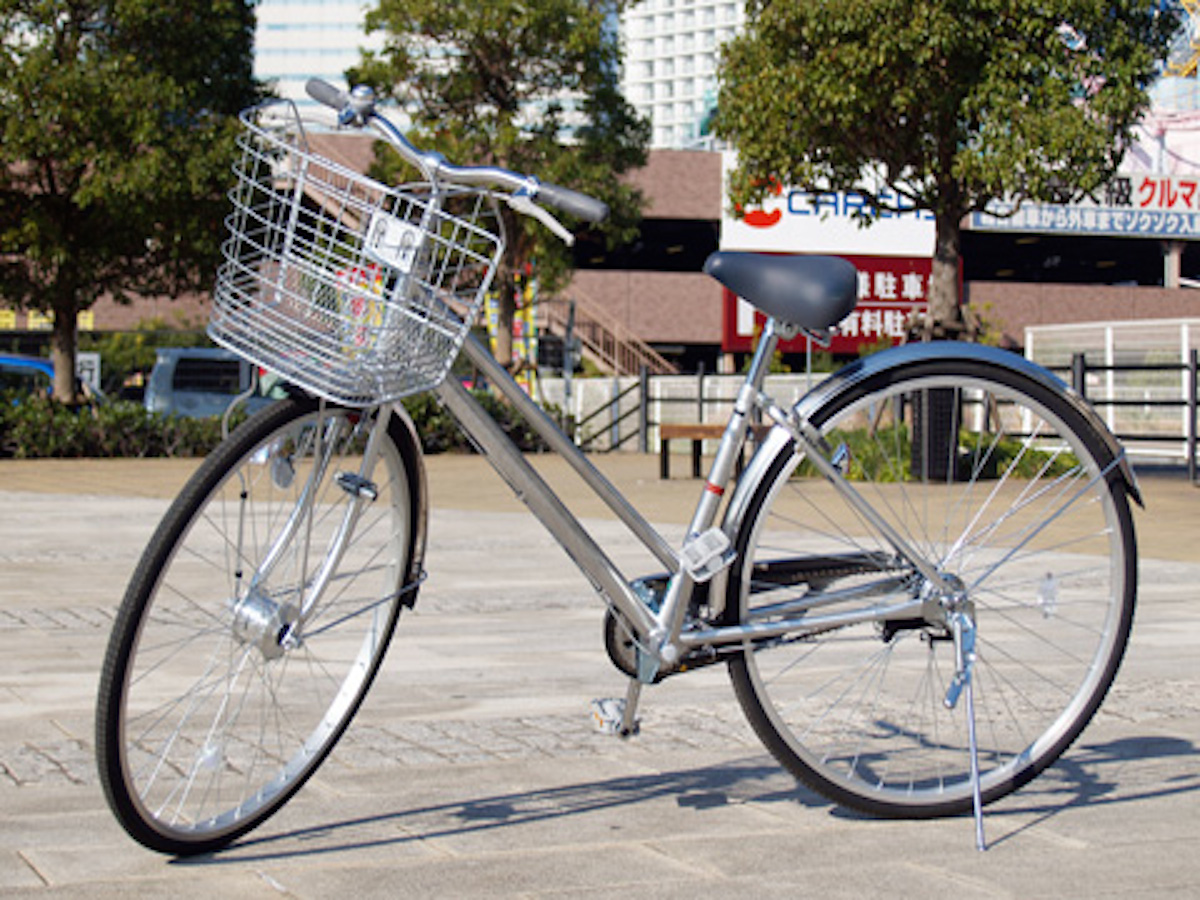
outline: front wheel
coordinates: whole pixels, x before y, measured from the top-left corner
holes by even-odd
[[[1125,486],[1108,447],[1077,408],[1049,387],[1015,372],[964,359],[884,369],[830,399],[811,418],[856,491],[954,586],[958,608],[975,624],[974,700],[983,801],[991,802],[1024,784],[1056,759],[1085,728],[1115,676],[1130,631],[1136,587],[1135,545]],[[944,704],[957,670],[953,628],[935,613],[946,606],[940,601],[918,614],[829,626],[746,643],[729,664],[736,694],[757,734],[782,764],[810,787],[843,805],[877,816],[927,817],[967,812],[973,804],[965,702],[951,710]],[[735,543],[738,554],[726,599],[725,624],[769,624],[784,619],[823,618],[849,609],[876,610],[929,594],[930,584],[788,444],[779,452],[754,490]]]
[[[269,407],[245,422],[203,463],[167,513],[137,567],[119,611],[103,666],[96,722],[99,772],[110,806],[128,833],[147,847],[171,854],[191,854],[216,850],[262,822],[284,804],[324,760],[356,712],[381,663],[402,606],[413,601],[419,509],[419,457],[408,432],[393,417],[372,472],[360,472],[365,438],[376,420],[370,413],[292,398]],[[335,545],[346,548],[332,573],[322,571]],[[313,585],[326,584],[313,604]]]

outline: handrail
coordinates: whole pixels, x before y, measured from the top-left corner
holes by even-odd
[[[614,375],[636,375],[644,367],[653,374],[676,374],[677,368],[617,320],[584,295],[574,291],[575,315],[572,331],[599,367]],[[562,299],[539,300],[538,308],[545,317],[545,325],[551,332],[564,333],[566,329],[568,300]]]
[[[1117,427],[1113,429],[1118,440],[1128,444],[1144,444],[1148,442],[1184,443],[1188,477],[1193,483],[1200,483],[1200,404],[1197,399],[1200,388],[1200,364],[1197,352],[1192,350],[1188,362],[1132,365],[1101,365],[1078,360],[1071,366],[1047,366],[1072,384],[1077,392],[1100,410],[1128,408],[1175,408],[1186,411],[1186,426],[1177,433],[1138,433]],[[609,449],[615,449],[637,438],[639,447],[644,451],[650,444],[650,438],[661,423],[650,419],[650,403],[671,406],[689,405],[695,410],[697,403],[728,403],[728,398],[705,397],[701,399],[694,393],[685,396],[659,397],[653,389],[648,375],[596,406],[589,404],[589,411],[576,426],[580,446],[589,447],[638,414],[638,427],[629,433],[617,435]],[[1139,399],[1089,397],[1086,381],[1088,373],[1111,372],[1177,372],[1189,374],[1182,399],[1143,398]],[[592,434],[584,435],[584,426],[596,422],[602,423]],[[630,399],[639,391],[644,392],[639,400]],[[701,413],[696,420],[704,421]]]

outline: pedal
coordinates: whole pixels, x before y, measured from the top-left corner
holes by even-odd
[[[334,480],[342,490],[351,495],[374,502],[378,497],[378,488],[375,483],[355,473],[341,472],[336,475]]]
[[[680,555],[681,565],[695,583],[703,583],[711,579],[732,562],[734,555],[728,536],[719,528],[713,528],[692,537],[685,543]]]
[[[591,712],[594,726],[601,733],[625,738],[638,734],[640,730],[640,720],[635,718],[631,723],[626,724],[626,700],[622,698],[602,698],[591,701]]]

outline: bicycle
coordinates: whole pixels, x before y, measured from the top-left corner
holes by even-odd
[[[909,344],[853,362],[787,408],[764,392],[764,376],[780,336],[827,330],[855,306],[856,274],[842,259],[715,253],[705,271],[769,315],[680,549],[657,532],[468,333],[504,246],[498,204],[505,203],[570,237],[545,206],[596,222],[604,205],[583,195],[493,167],[462,167],[415,148],[361,87],[348,94],[314,81],[309,92],[338,111],[341,124],[370,125],[423,174],[421,184],[389,188],[310,152],[294,108],[260,107],[243,114],[242,157],[210,328],[214,339],[293,385],[290,395],[240,425],[204,462],[167,512],[137,565],[115,622],[101,676],[96,723],[99,772],[110,807],[132,837],[153,850],[182,855],[216,851],[263,822],[301,788],[344,733],[377,673],[402,611],[414,607],[422,580],[427,504],[419,439],[398,398],[430,389],[585,574],[606,604],[605,644],[612,661],[629,680],[625,697],[596,703],[596,724],[623,737],[636,733],[642,688],[711,664],[726,664],[738,700],[763,745],[798,779],[839,804],[875,815],[917,818],[974,813],[978,846],[984,848],[982,808],[1025,784],[1058,758],[1087,725],[1114,679],[1131,627],[1136,588],[1136,552],[1129,500],[1142,501],[1123,450],[1086,403],[1053,375],[1013,354],[964,342]],[[663,574],[628,580],[457,379],[446,375],[460,350],[662,564]],[[770,426],[738,480],[732,477],[752,422]]]

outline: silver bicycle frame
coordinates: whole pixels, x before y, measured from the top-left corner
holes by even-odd
[[[598,591],[630,623],[640,652],[653,657],[656,664],[675,662],[685,650],[704,645],[732,644],[769,636],[764,626],[751,624],[725,628],[682,632],[688,606],[696,581],[681,564],[680,554],[640,515],[477,340],[469,337],[463,351],[487,380],[569,464],[638,539],[667,568],[670,579],[657,611],[650,608],[583,526],[457,379],[447,379],[435,392],[490,463],[557,540]],[[689,541],[713,528],[728,484],[747,436],[753,411],[770,408],[761,388],[778,339],[774,323],[768,322],[739,394],[688,530]],[[884,606],[867,601],[855,609],[816,618],[798,609],[796,617],[770,625],[771,636],[883,617],[915,615],[922,607],[918,599]],[[802,430],[794,430],[793,438],[815,457],[812,444]],[[895,534],[896,547],[910,550],[900,536]],[[933,568],[923,560],[914,560],[916,566]],[[852,486],[844,487],[860,503]],[[841,480],[835,470],[829,476]]]

